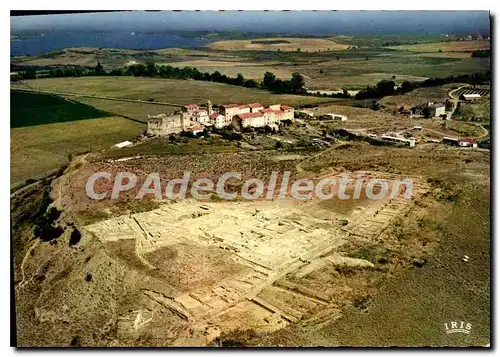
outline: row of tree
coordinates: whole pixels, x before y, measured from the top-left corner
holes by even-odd
[[[306,91],[304,87],[305,83],[303,77],[297,72],[292,74],[291,80],[283,80],[279,79],[271,72],[266,72],[263,81],[260,83],[253,79],[247,79],[239,72],[236,77],[230,77],[217,71],[212,73],[204,72],[200,72],[197,68],[189,67],[180,68],[167,65],[158,65],[151,63],[146,65],[142,64],[136,64],[129,67],[126,73],[133,76],[156,77],[178,79],[188,79],[208,81],[223,83],[251,88],[262,88],[277,93],[304,94]]]
[[[189,79],[215,82],[254,88],[260,87],[260,83],[252,79],[247,79],[239,72],[235,78],[222,74],[218,71],[211,73],[199,71],[196,67],[186,67],[180,68],[167,65],[157,65],[153,63],[145,64],[135,64],[130,66],[122,75],[129,75],[141,77],[154,77],[176,79]],[[112,74],[109,75],[121,75],[116,73]]]
[[[126,75],[140,77],[153,77],[175,79],[188,79],[215,82],[247,87],[248,88],[259,88],[266,89],[275,93],[304,94],[306,93],[304,78],[297,72],[293,73],[290,80],[277,79],[273,72],[266,72],[263,81],[259,82],[253,79],[247,79],[239,72],[236,77],[230,77],[217,71],[212,73],[202,72],[194,67],[186,67],[180,68],[167,65],[157,65],[153,63],[145,64],[136,64],[129,66],[127,70],[115,69],[109,72],[105,71],[102,65],[98,62],[96,67],[87,69],[82,67],[68,67],[64,68],[50,69],[45,73],[44,77],[70,77],[93,76],[121,76]],[[33,68],[28,68],[24,72],[20,72],[21,79],[33,79],[37,78],[37,71]]]
[[[193,67],[186,67],[180,68],[167,65],[157,65],[153,63],[130,65],[126,71],[116,69],[107,73],[99,62],[96,67],[88,69],[80,67],[69,67],[62,69],[50,69],[46,76],[53,77],[106,76],[104,75],[117,76],[128,75],[142,77],[154,77],[174,79],[187,79],[209,81],[253,88],[261,88],[276,93],[298,94],[337,98],[352,98],[346,90],[340,93],[327,94],[318,92],[314,93],[308,93],[305,87],[304,77],[297,72],[293,73],[290,80],[284,80],[277,78],[273,72],[266,72],[261,83],[253,79],[246,79],[240,72],[233,78],[216,71],[212,73],[202,72]],[[487,72],[445,77],[446,78],[430,78],[422,82],[413,82],[405,81],[398,87],[393,80],[382,80],[374,86],[368,86],[356,94],[355,99],[359,100],[370,99],[380,99],[386,96],[401,95],[412,91],[420,87],[428,87],[439,86],[450,83],[466,83],[474,85],[491,83],[491,71]],[[37,71],[33,68],[28,68],[23,72],[18,73],[22,79],[33,79],[37,77]]]
[[[283,80],[279,79],[271,72],[266,72],[263,80],[260,87],[266,89],[275,93],[281,93],[302,94],[306,93],[304,77],[297,72],[293,73],[290,80]]]
[[[480,73],[467,74],[456,76],[451,75],[447,77],[441,78],[430,78],[422,82],[417,83],[421,87],[429,87],[440,86],[445,84],[456,83],[466,83],[474,86],[484,84],[490,84],[491,80],[491,72],[489,69],[488,71]]]

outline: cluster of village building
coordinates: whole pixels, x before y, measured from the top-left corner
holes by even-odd
[[[153,116],[148,115],[148,134],[158,136],[163,136],[178,133],[184,131],[190,131],[195,134],[211,126],[219,129],[227,126],[231,126],[237,130],[250,127],[255,127],[255,128],[268,126],[273,127],[278,125],[279,121],[284,120],[294,120],[294,108],[286,105],[276,104],[265,108],[259,103],[255,103],[242,105],[238,104],[229,104],[221,105],[218,109],[214,109],[212,104],[209,100],[205,108],[201,108],[195,104],[185,105],[181,110],[171,114],[161,114]]]

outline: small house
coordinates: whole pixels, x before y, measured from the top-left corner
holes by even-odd
[[[346,121],[348,117],[344,116],[338,114],[328,113],[323,115],[322,114],[322,119],[329,120]]]
[[[461,147],[469,147],[476,148],[478,147],[476,139],[465,138],[463,139],[459,139],[458,141],[458,145]]]
[[[444,104],[440,103],[426,102],[427,103],[420,104],[411,108],[411,113],[414,115],[419,116],[423,116],[428,118],[435,117],[440,117],[444,115],[446,115],[446,108]]]
[[[475,93],[473,94],[464,94],[460,95],[459,99],[462,100],[467,101],[471,101],[476,100],[481,98],[481,96],[479,94]]]

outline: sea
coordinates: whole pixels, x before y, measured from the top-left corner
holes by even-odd
[[[77,47],[113,48],[143,50],[151,50],[163,48],[196,48],[213,42],[203,38],[195,38],[185,37],[179,34],[173,33],[138,33],[120,30],[116,31],[80,31],[57,30],[25,34],[11,34],[11,56],[35,55],[47,52],[59,51],[65,48]]]

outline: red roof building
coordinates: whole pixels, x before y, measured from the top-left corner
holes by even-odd
[[[472,144],[473,143],[477,143],[477,139],[471,138],[463,138],[458,140],[460,141],[458,142],[467,142]]]
[[[205,129],[202,126],[198,125],[194,125],[192,126],[188,129],[188,130],[196,134],[196,133],[201,132]]]
[[[253,118],[262,117],[262,113],[258,112],[254,112],[252,113],[245,113],[235,115],[237,116],[241,119],[246,119]]]
[[[184,108],[189,109],[200,109],[197,107],[199,106],[195,104],[192,104],[184,106]]]
[[[458,140],[458,145],[462,147],[471,147],[476,148],[477,146],[477,140],[472,138],[464,138]]]
[[[248,105],[250,108],[259,108],[264,106],[259,103],[253,103]]]

